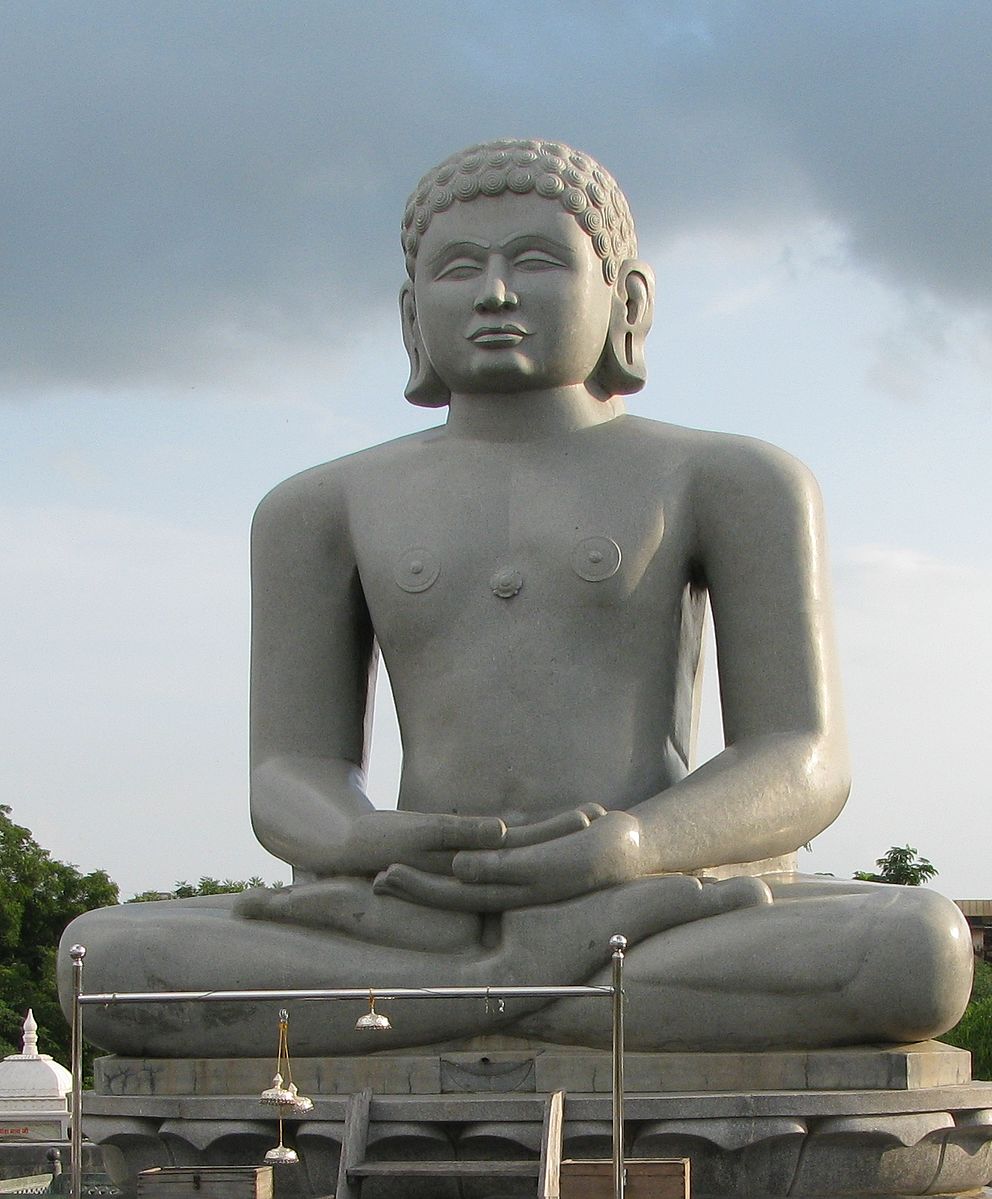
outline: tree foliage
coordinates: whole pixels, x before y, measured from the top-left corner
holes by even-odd
[[[918,855],[914,847],[907,845],[902,847],[891,847],[883,856],[876,860],[877,872],[858,871],[854,872],[854,878],[864,881],[911,886],[919,886],[937,877],[938,871],[929,860]]]
[[[960,1022],[952,1029],[941,1037],[942,1041],[972,1052],[972,1076],[977,1079],[992,1080],[992,965],[978,960],[976,968],[971,1000]]]
[[[257,875],[245,880],[226,879],[222,881],[208,876],[202,876],[197,884],[191,884],[186,881],[177,882],[172,891],[166,892],[148,890],[130,898],[127,903],[145,902],[190,898],[202,896],[239,893],[252,888],[265,885],[263,880]],[[280,881],[271,885],[277,888],[281,886]]]
[[[70,1060],[70,1031],[58,1003],[56,983],[56,959],[59,940],[66,925],[83,912],[118,902],[118,889],[103,870],[83,875],[75,866],[57,861],[35,841],[29,830],[13,823],[8,805],[0,805],[0,1055],[21,1051],[21,1027],[28,1008],[32,1008],[39,1027],[40,1048],[65,1064]]]
[[[27,1010],[32,1008],[39,1027],[40,1049],[68,1066],[70,1059],[70,1030],[58,1003],[56,970],[59,941],[66,926],[82,912],[119,903],[118,888],[103,870],[83,875],[75,866],[57,861],[33,839],[31,831],[12,822],[8,805],[0,805],[0,1056],[21,1051],[23,1021]],[[172,892],[143,892],[130,902],[234,893],[264,884],[260,878],[218,880],[204,875],[196,884],[178,881]],[[84,1070],[88,1068],[93,1053],[87,1046],[84,1052]]]
[[[992,964],[981,960],[976,960],[975,967],[975,973],[971,997],[971,1002],[978,1002],[988,999],[992,999]]]

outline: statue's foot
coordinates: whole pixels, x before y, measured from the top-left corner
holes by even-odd
[[[233,909],[236,915],[248,919],[264,919],[271,920],[286,919],[280,913],[285,911],[287,906],[282,900],[293,888],[284,886],[271,888],[260,884],[237,895],[234,901]]]
[[[272,921],[338,932],[372,944],[432,952],[456,952],[479,947],[481,922],[477,915],[422,907],[397,898],[374,894],[369,880],[353,877],[341,877],[311,883],[273,889],[262,887],[251,889],[236,897],[234,914],[244,919]]]
[[[611,933],[622,933],[631,945],[648,937],[688,923],[739,909],[773,904],[773,897],[767,885],[757,877],[737,877],[721,881],[704,881],[686,874],[647,877],[558,904],[509,911],[503,915],[504,946],[545,944],[553,956],[557,946],[568,944],[577,936],[584,942],[605,944]]]
[[[243,919],[270,921],[338,932],[372,944],[432,952],[455,952],[481,948],[481,921],[477,915],[425,907],[374,892],[368,879],[345,877],[280,888],[254,888],[235,897],[234,914]],[[549,939],[560,940],[563,928],[600,927],[604,943],[612,932],[622,932],[631,942],[675,926],[738,908],[771,903],[771,894],[761,879],[737,878],[719,882],[704,882],[686,875],[650,877],[560,904],[508,912],[504,916],[504,933],[515,946],[520,938],[531,945],[545,930]]]
[[[694,920],[635,942],[627,956],[623,985],[629,1001],[626,1029],[630,1049],[724,1051],[919,1041],[937,1036],[958,1020],[968,998],[972,963],[970,940],[958,908],[942,897],[923,889],[790,876],[768,878],[774,903],[725,908],[717,919]],[[560,1002],[520,1018],[515,1031],[553,1041],[608,1045],[602,1015],[594,1001]],[[736,894],[745,899],[760,879],[741,878],[705,885],[699,901],[718,905]],[[611,980],[606,962],[588,981],[602,986]]]
[[[739,876],[720,881],[710,880],[702,881],[702,890],[700,899],[701,917],[721,914],[741,908],[770,905],[774,902],[773,894],[767,884],[759,877]]]

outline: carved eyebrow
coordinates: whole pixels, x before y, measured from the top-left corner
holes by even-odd
[[[523,234],[510,239],[499,247],[503,252],[512,254],[531,249],[542,249],[549,253],[557,255],[570,261],[574,256],[574,251],[567,245],[547,236],[538,234]]]

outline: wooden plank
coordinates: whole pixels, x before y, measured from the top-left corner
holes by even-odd
[[[463,1160],[459,1161],[376,1161],[362,1162],[349,1168],[351,1175],[356,1178],[385,1176],[390,1177],[416,1176],[423,1177],[470,1177],[505,1176],[537,1177],[539,1172],[539,1162],[535,1160]]]
[[[360,1199],[361,1184],[352,1180],[350,1176],[354,1167],[363,1162],[366,1154],[372,1092],[366,1089],[350,1097],[345,1124],[344,1136],[341,1151],[336,1192],[336,1199]]]
[[[689,1199],[689,1159],[634,1159],[625,1161],[626,1171],[625,1199]],[[613,1165],[611,1160],[566,1160],[561,1163],[561,1199],[613,1199]]]
[[[538,1199],[560,1199],[560,1170],[562,1150],[564,1090],[558,1090],[549,1094],[546,1104],[543,1124],[540,1169],[538,1188]]]

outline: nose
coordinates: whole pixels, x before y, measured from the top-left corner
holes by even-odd
[[[474,307],[477,312],[496,312],[517,307],[520,298],[507,286],[505,263],[495,256],[488,264],[481,281],[479,291],[474,301]]]

